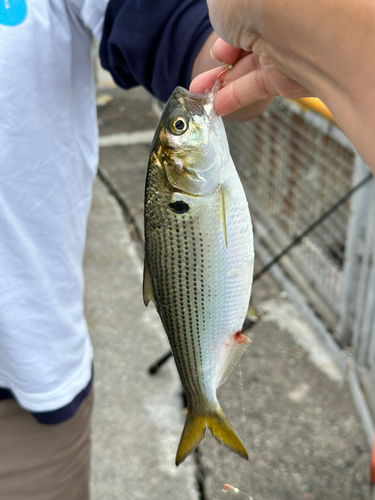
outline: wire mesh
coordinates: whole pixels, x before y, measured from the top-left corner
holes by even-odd
[[[354,152],[336,141],[321,127],[313,125],[284,100],[279,97],[262,116],[252,122],[240,123],[226,122],[227,133],[232,155],[248,195],[256,202],[261,211],[271,217],[291,240],[303,231],[337,200],[351,188],[354,163]],[[320,225],[293,250],[307,268],[316,278],[323,290],[339,304],[350,200],[340,207]]]

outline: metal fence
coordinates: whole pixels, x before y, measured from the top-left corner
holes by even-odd
[[[304,112],[294,104],[282,99],[276,99],[273,105],[258,119],[245,123],[227,123],[227,132],[233,158],[247,191],[251,195],[249,202],[256,215],[256,223],[265,229],[263,239],[273,253],[282,248],[314,221],[341,196],[351,188],[355,156],[353,148],[336,126],[317,115]],[[319,315],[323,317],[329,329],[334,332],[339,316],[345,246],[349,215],[349,200],[320,225],[292,251],[289,261],[285,261],[288,272],[298,284]]]
[[[372,182],[353,198],[348,231],[347,247],[341,304],[342,308],[337,333],[338,337],[347,343],[351,343],[356,364],[364,393],[367,398],[372,414],[375,419],[375,183]],[[356,163],[355,182],[367,175],[367,168],[359,159]]]
[[[293,102],[278,97],[264,114],[254,121],[245,123],[227,122],[226,127],[232,156],[246,190],[253,219],[256,238],[271,255],[276,255],[311,224],[368,173],[368,169],[359,158],[351,144],[337,126],[316,113],[303,110]],[[370,182],[329,216],[280,261],[280,266],[331,335],[341,345],[350,348],[356,371],[352,378],[359,376],[362,385],[355,387],[354,399],[361,399],[363,390],[375,420],[375,186]],[[369,443],[372,438],[373,424],[366,414]]]

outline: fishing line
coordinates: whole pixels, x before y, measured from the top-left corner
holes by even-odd
[[[317,227],[330,215],[339,207],[344,203],[358,190],[370,181],[373,177],[372,173],[370,173],[365,177],[351,189],[340,198],[325,212],[301,233],[293,239],[291,243],[287,246],[267,263],[259,272],[254,275],[253,282],[255,282],[293,248],[312,231]],[[149,374],[156,374],[159,369],[172,355],[172,351],[169,351],[161,358],[154,363],[149,369]],[[253,326],[254,323],[246,321],[246,327],[245,328]]]
[[[239,367],[240,381],[241,399],[243,415],[242,417],[244,425],[245,424],[246,424],[245,410],[244,403],[244,399],[243,382],[242,373],[241,360],[239,360]]]

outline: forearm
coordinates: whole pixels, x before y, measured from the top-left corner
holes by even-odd
[[[156,8],[154,0],[110,0],[107,9],[100,48],[101,61],[104,68],[110,71],[116,83],[127,89],[137,85],[143,86],[161,100],[166,101],[171,93],[177,85],[188,87],[190,83],[193,64],[203,44],[212,31],[208,16],[208,10],[205,0],[158,0]]]

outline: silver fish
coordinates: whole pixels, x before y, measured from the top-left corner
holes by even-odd
[[[217,440],[242,457],[248,459],[246,449],[228,421],[216,397],[216,390],[226,379],[250,341],[241,333],[250,298],[254,257],[251,219],[244,191],[231,157],[222,119],[215,114],[213,105],[216,89],[205,96],[190,93],[181,87],[177,87],[166,104],[152,142],[145,187],[145,260],[143,293],[146,306],[151,299],[155,304],[168,337],[177,367],[188,401],[188,414],[176,457],[176,465],[180,464],[194,449],[203,438],[207,426]]]

